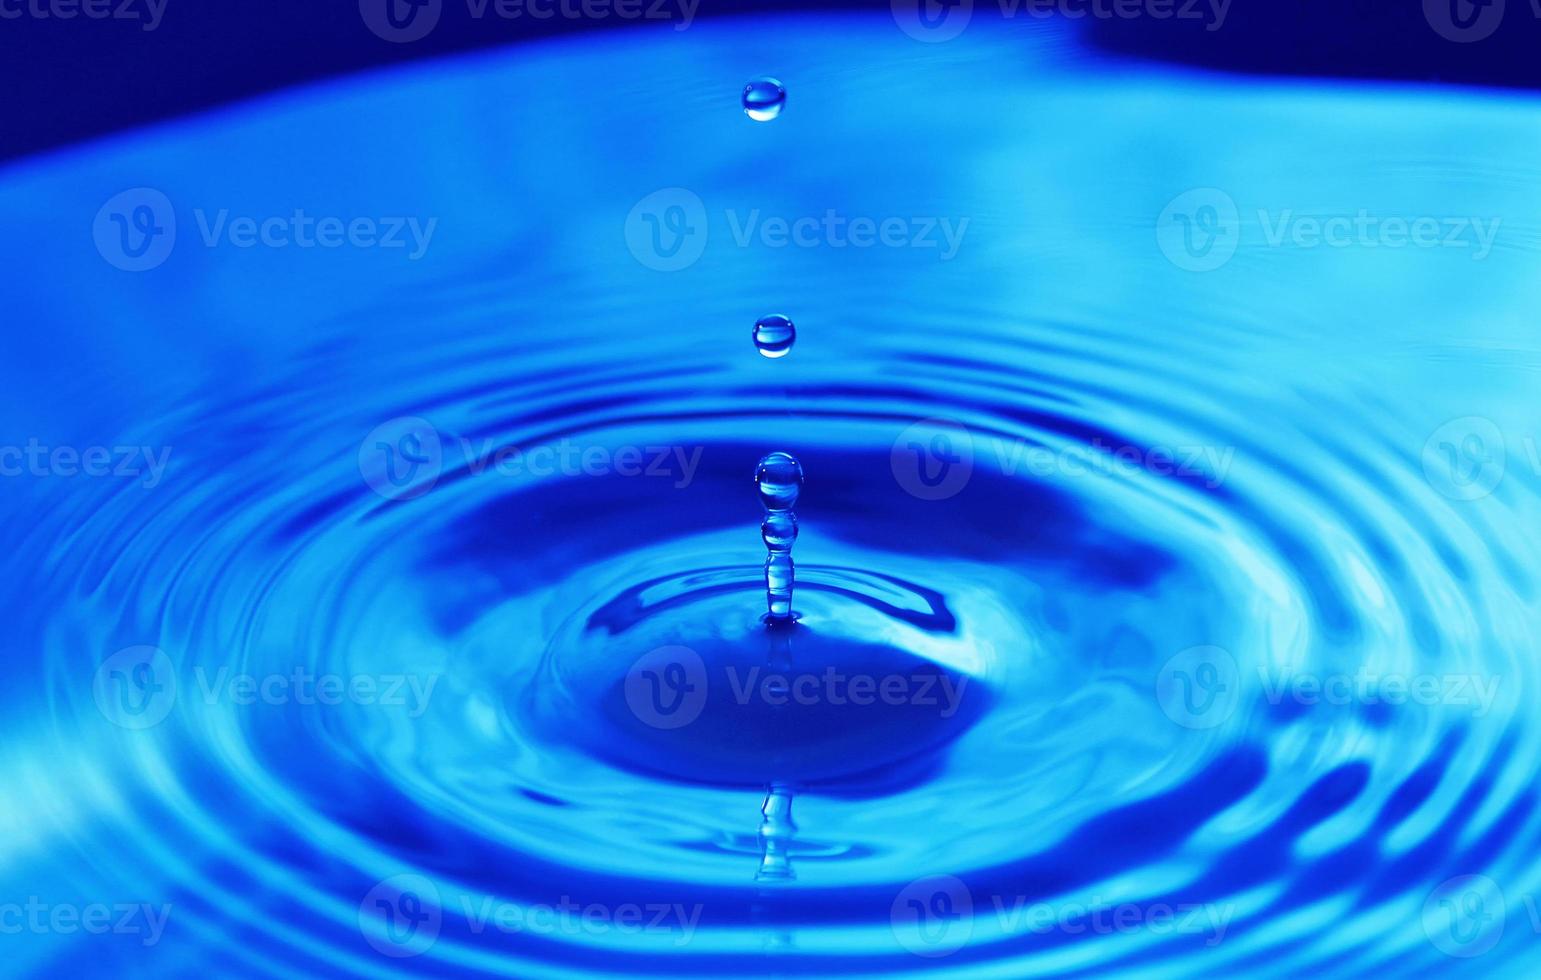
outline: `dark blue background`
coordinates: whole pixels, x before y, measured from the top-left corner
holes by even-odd
[[[364,25],[355,0],[170,0],[163,20],[153,32],[115,20],[15,18],[0,22],[0,158],[12,158],[309,80],[458,51],[577,31],[644,29],[618,17],[598,21],[471,18],[463,2],[446,2],[441,22],[429,37],[411,44],[393,44],[373,35]],[[1193,19],[1082,19],[1089,44],[1114,53],[1173,60],[1225,70],[1527,87],[1541,86],[1541,24],[1529,0],[1509,0],[1502,24],[1492,36],[1468,45],[1446,41],[1429,28],[1420,0],[1233,0],[1222,29],[1210,32]],[[760,0],[701,0],[699,18],[789,11],[800,4]],[[886,13],[889,0],[802,3],[810,10],[865,9]],[[976,0],[976,18],[997,10],[998,0]],[[35,0],[2,0],[8,9]]]

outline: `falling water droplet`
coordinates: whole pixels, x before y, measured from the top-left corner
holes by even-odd
[[[765,565],[768,617],[773,623],[792,619],[791,603],[795,572],[790,550],[797,536],[797,525],[792,510],[798,500],[803,480],[802,466],[793,456],[783,452],[773,452],[762,458],[757,466],[755,480],[760,499],[767,513],[761,529],[768,553]]]
[[[781,113],[786,101],[786,92],[784,86],[774,78],[760,77],[746,84],[742,96],[742,103],[745,113],[753,120],[763,122],[775,119]]]
[[[761,318],[756,322],[753,335],[755,344],[762,355],[768,358],[778,358],[787,354],[795,343],[796,333],[794,325],[790,318],[780,314],[774,314]]]
[[[769,512],[790,511],[796,505],[803,482],[803,471],[797,459],[785,452],[772,452],[760,460],[756,470],[755,481],[763,507]]]

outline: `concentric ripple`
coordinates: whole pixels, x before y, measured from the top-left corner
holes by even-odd
[[[983,19],[936,52],[881,19],[793,19],[603,36],[338,84],[21,167],[0,178],[0,201],[38,236],[7,254],[17,293],[10,365],[17,444],[76,450],[4,481],[13,685],[6,691],[4,904],[43,909],[13,964],[22,970],[269,974],[720,975],[948,970],[978,976],[1524,974],[1535,965],[1537,713],[1533,704],[1538,568],[1533,241],[1534,100],[1250,83],[1078,63],[1064,34]],[[1334,213],[1369,205],[1397,215],[1502,215],[1493,253],[1271,246],[1250,213],[1266,208]],[[240,248],[202,236],[210,214],[287,215],[298,207],[318,216],[438,219],[422,259],[384,249]],[[767,624],[754,462],[779,449],[803,463],[794,623]],[[79,231],[124,182],[159,189],[177,210],[178,244],[158,269],[114,269]],[[1240,249],[1207,273],[1171,262],[1153,229],[1179,193],[1215,186],[1242,205]],[[774,244],[747,224],[826,215],[905,226],[903,244]],[[695,259],[663,261],[627,219],[659,190],[709,231]],[[797,111],[755,126],[734,105],[743,78],[769,64],[797,91]],[[761,358],[743,328],[766,309],[787,309],[800,334],[788,357]],[[96,905],[116,910],[105,936],[49,916]],[[81,476],[85,450],[100,446],[114,472]]]

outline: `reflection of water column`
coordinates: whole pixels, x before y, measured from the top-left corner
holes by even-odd
[[[789,880],[795,877],[790,861],[789,843],[797,831],[791,813],[793,793],[786,783],[774,782],[762,806],[762,821],[758,833],[762,850],[762,861],[755,880]]]
[[[765,569],[769,621],[784,621],[792,618],[791,601],[794,584],[794,568],[791,551],[798,534],[798,528],[793,509],[798,499],[803,479],[801,464],[788,453],[774,452],[761,459],[756,470],[755,481],[766,516],[761,526],[762,536],[768,552]]]

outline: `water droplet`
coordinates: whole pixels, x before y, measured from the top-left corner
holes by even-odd
[[[756,322],[753,335],[754,341],[760,353],[767,358],[779,358],[788,353],[795,342],[796,334],[793,322],[786,316],[779,314],[773,314],[761,318]]]
[[[790,551],[797,538],[798,530],[796,519],[793,513],[778,511],[769,513],[761,526],[762,537],[769,552],[776,553],[785,553]]]
[[[792,455],[782,452],[773,452],[763,457],[757,466],[755,480],[762,504],[767,511],[789,511],[796,505],[803,482],[803,473],[800,463]]]
[[[763,122],[775,119],[781,113],[786,101],[786,92],[784,86],[774,78],[762,77],[751,81],[745,86],[742,96],[742,103],[745,113],[753,120]]]

